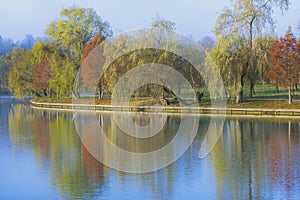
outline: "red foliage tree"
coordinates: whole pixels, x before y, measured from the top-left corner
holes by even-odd
[[[103,47],[99,46],[96,50],[95,48],[106,39],[99,34],[98,34],[92,39],[91,39],[84,49],[82,57],[82,68],[81,66],[82,79],[83,85],[89,88],[95,88],[95,82],[99,93],[99,98],[103,97],[104,88],[108,86],[105,80],[103,75],[101,76],[102,72],[101,65],[102,67],[105,61],[105,57],[103,55]],[[96,56],[91,56],[85,63],[85,60],[88,56],[92,52],[96,54]],[[95,50],[94,52],[92,51]]]
[[[292,96],[291,92],[293,87],[299,82],[300,56],[300,40],[297,41],[292,32],[290,26],[285,36],[278,39],[278,38],[272,43],[270,51],[271,57],[271,65],[267,68],[266,73],[267,78],[274,84],[272,85],[287,87],[289,91],[289,104],[293,103],[292,102]]]
[[[33,73],[33,87],[35,90],[39,90],[43,91],[43,95],[48,96],[50,92],[49,91],[49,80],[51,77],[51,65],[47,58],[45,57],[43,57],[38,64],[37,64]]]

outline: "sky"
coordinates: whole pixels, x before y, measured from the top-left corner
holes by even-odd
[[[230,7],[230,0],[138,0],[0,0],[0,35],[5,38],[9,37],[15,40],[22,40],[26,34],[31,34],[35,36],[43,36],[46,28],[48,24],[58,18],[60,12],[63,8],[78,7],[86,7],[95,9],[97,13],[104,20],[108,21],[112,27],[114,32],[128,31],[133,29],[151,26],[152,19],[157,15],[176,23],[176,30],[198,41],[205,36],[213,36],[212,30],[216,21],[217,17],[225,7]],[[291,25],[295,34],[300,36],[300,30],[296,28],[300,20],[300,0],[291,0],[290,10],[283,17],[279,11],[275,11],[273,16],[277,22],[275,34],[279,35],[284,35],[287,30],[289,25]]]

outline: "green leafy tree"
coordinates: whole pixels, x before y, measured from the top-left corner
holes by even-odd
[[[13,64],[10,53],[9,53],[2,55],[0,58],[0,89],[9,87],[8,86],[8,84],[9,74],[12,68]]]
[[[211,50],[210,55],[215,64],[219,66],[221,75],[225,84],[227,92],[227,97],[233,100],[236,95],[236,91],[240,86],[241,83],[244,84],[243,82],[244,80],[242,76],[243,70],[243,64],[247,58],[246,57],[247,48],[246,47],[246,39],[242,37],[235,39],[228,38],[225,36],[220,37],[215,47]]]
[[[12,70],[9,75],[9,87],[18,98],[21,98],[27,95],[31,95],[33,93],[32,80],[32,76],[35,65],[34,61],[32,58],[32,53],[21,48],[17,47],[15,47],[11,53],[11,59],[13,60],[14,64]]]
[[[107,22],[102,20],[93,9],[87,8],[72,8],[68,9],[65,9],[61,11],[59,19],[49,24],[48,28],[46,29],[46,33],[49,35],[51,40],[55,45],[54,53],[52,57],[52,76],[50,80],[50,88],[56,92],[58,98],[64,95],[70,95],[72,92],[73,85],[78,69],[82,62],[82,57],[85,47],[88,43],[95,35],[99,34],[105,37],[109,37],[112,33],[110,26]]]
[[[72,8],[68,9],[64,9],[61,11],[59,20],[53,22],[48,25],[46,32],[49,36],[61,46],[65,53],[66,53],[72,58],[76,59],[80,61],[84,48],[89,41],[97,34],[99,34],[105,37],[109,37],[112,33],[110,26],[107,22],[102,20],[93,9],[89,8]]]
[[[290,2],[289,0],[245,0],[232,0],[233,4],[233,8],[231,9],[227,8],[223,10],[218,19],[215,26],[214,31],[218,39],[223,36],[225,36],[234,40],[240,38],[241,36],[247,39],[246,43],[245,43],[248,50],[245,55],[247,59],[242,63],[243,67],[240,73],[236,78],[239,82],[236,88],[236,103],[242,102],[243,94],[244,80],[248,74],[250,89],[250,96],[254,95],[253,94],[253,88],[255,83],[254,79],[251,75],[255,74],[256,68],[257,67],[254,54],[254,47],[253,43],[255,37],[260,37],[264,33],[270,30],[272,31],[275,23],[272,17],[273,12],[275,7],[279,8],[282,12],[288,9]]]
[[[168,66],[176,66],[175,62],[177,62],[177,66],[179,66],[178,62],[182,63],[182,61],[173,54],[167,51],[163,51],[155,48],[145,48],[144,45],[145,43],[152,44],[155,46],[165,46],[167,50],[169,48],[174,48],[177,44],[170,44],[170,41],[161,38],[157,38],[156,28],[169,32],[175,30],[175,23],[158,16],[153,19],[152,26],[153,29],[150,29],[146,31],[142,30],[138,34],[134,36],[122,35],[118,37],[118,40],[114,41],[113,47],[110,45],[104,45],[104,52],[106,59],[105,67],[110,63],[112,64],[107,68],[105,68],[105,78],[107,81],[110,89],[114,87],[119,78],[123,76],[127,72],[136,66],[140,66],[146,64],[157,63],[164,64]],[[161,101],[164,97],[164,92],[165,92],[174,97],[176,97],[168,88],[155,84],[146,84],[140,88],[135,92],[134,96],[145,96],[154,98],[156,102]],[[124,53],[124,49],[136,49],[128,53]],[[139,74],[139,76],[148,76],[146,70],[143,75]],[[129,89],[133,83],[128,82],[128,87]],[[115,55],[123,55],[115,60],[112,60],[118,56]],[[177,82],[174,80],[174,84]],[[160,73],[159,71],[156,73]]]
[[[175,23],[169,20],[167,20],[162,17],[158,15],[154,18],[153,17],[152,25],[150,25],[154,28],[162,28],[169,31],[175,31],[176,27],[175,28]]]
[[[143,30],[134,35],[122,35],[113,41],[113,45],[109,44],[104,46],[104,53],[106,58],[105,69],[105,78],[107,81],[110,89],[113,88],[116,83],[123,75],[134,67],[152,63],[154,64],[162,64],[173,68],[187,79],[194,88],[198,88],[201,84],[203,80],[198,71],[188,62],[177,54],[171,52],[179,52],[183,54],[190,55],[194,49],[186,45],[181,45],[173,40],[163,36],[160,34],[172,34],[175,29],[175,24],[158,16],[154,20],[152,24],[152,28],[145,31]],[[166,103],[166,97],[171,97],[175,99],[178,99],[173,91],[166,87],[156,84],[146,84],[140,88],[135,92],[134,96],[145,96],[154,98],[156,103]],[[172,85],[178,89],[179,94],[181,91],[182,83],[179,83],[178,80],[173,80]],[[153,46],[164,47],[165,51],[158,48],[148,48],[147,44],[153,44]],[[139,74],[140,78],[148,76],[147,70],[143,75]],[[130,88],[134,83],[127,81],[127,87]],[[125,53],[124,49],[134,49],[136,50]],[[168,76],[168,74],[160,74],[161,76]],[[166,79],[162,77],[162,84]],[[162,73],[158,69],[157,74]],[[198,60],[203,58],[194,58]],[[152,67],[149,64],[149,69]]]
[[[249,70],[248,72],[248,76],[252,78],[251,79],[250,81],[249,78],[248,78],[249,82],[252,80],[255,83],[259,81],[260,81],[264,84],[266,79],[265,74],[265,70],[270,64],[270,48],[272,41],[273,43],[273,38],[269,36],[261,36],[263,37],[258,37],[254,39],[253,46],[254,51],[253,52],[253,56],[255,59],[253,60],[254,64],[257,67],[253,68],[256,70]],[[254,87],[252,89],[252,93],[255,94]]]
[[[52,73],[51,78],[49,81],[49,85],[50,89],[54,91],[56,94],[58,99],[64,96],[68,96],[72,93],[73,87],[73,85],[77,72],[75,61],[69,58],[63,54],[58,52],[55,52],[52,58],[56,61],[52,63]]]

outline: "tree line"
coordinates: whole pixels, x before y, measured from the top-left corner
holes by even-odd
[[[9,87],[17,97],[22,97],[27,95],[46,96],[56,95],[58,98],[71,95],[74,81],[78,70],[81,64],[81,59],[83,51],[86,45],[95,35],[99,34],[104,37],[108,37],[112,35],[111,27],[107,22],[102,20],[93,9],[85,8],[71,8],[69,9],[64,9],[61,11],[59,19],[49,24],[45,31],[48,37],[48,41],[39,41],[33,46],[31,50],[27,50],[19,47],[12,50],[8,55],[10,58],[8,61],[11,68],[9,73],[8,82]]]
[[[200,42],[219,68],[225,85],[228,98],[240,103],[244,97],[244,87],[246,83],[250,85],[249,97],[255,96],[255,84],[262,81],[266,81],[276,86],[283,86],[289,88],[289,99],[292,104],[292,88],[298,89],[299,77],[300,40],[293,35],[291,28],[289,28],[286,35],[279,38],[272,36],[275,25],[271,15],[277,7],[283,12],[288,11],[290,0],[258,0],[254,1],[240,0],[234,0],[230,8],[225,8],[218,18],[214,30],[216,40],[206,37]],[[61,10],[59,19],[50,23],[45,31],[48,37],[47,41],[39,41],[34,44],[31,50],[19,47],[15,47],[9,52],[0,57],[1,82],[6,82],[17,97],[22,97],[27,95],[46,96],[56,96],[60,98],[64,96],[70,96],[73,92],[73,84],[80,66],[89,53],[104,40],[112,36],[112,29],[108,22],[103,20],[92,8],[71,8]],[[200,88],[204,84],[203,80],[192,67],[170,53],[160,53],[161,57],[155,56],[158,52],[151,50],[133,52],[118,59],[113,63],[111,69],[102,77],[93,77],[94,72],[85,70],[83,65],[83,83],[88,84],[88,79],[95,78],[99,80],[97,85],[100,99],[105,90],[109,91],[116,80],[131,66],[135,66],[152,61],[153,62],[184,66],[180,72],[190,81],[195,88]],[[175,30],[175,23],[157,16],[152,23],[152,27],[160,27],[170,31]],[[160,93],[158,90],[168,92],[172,97],[172,93],[165,88],[153,85],[144,87],[140,92],[145,93]],[[118,43],[122,47],[122,37]]]
[[[276,8],[280,10],[282,14],[288,10],[290,4],[290,0],[257,0],[253,1],[243,0],[234,0],[231,8],[224,9],[217,20],[214,30],[218,42],[211,52],[211,56],[220,68],[224,80],[228,90],[228,96],[232,97],[237,104],[243,100],[245,83],[248,82],[250,87],[249,96],[253,98],[255,84],[260,81],[268,81],[274,85],[288,87],[290,91],[292,87],[296,87],[299,82],[299,61],[300,51],[299,46],[300,40],[295,37],[292,33],[291,28],[288,29],[287,34],[279,39],[271,36],[275,26],[275,22],[272,17],[272,14]],[[291,93],[289,93],[289,102],[292,103]]]
[[[9,73],[11,70],[13,66],[13,61],[12,59],[16,60],[17,57],[12,54],[18,50],[14,50],[14,49],[18,49],[31,50],[35,43],[39,41],[46,41],[47,39],[42,37],[38,37],[36,38],[29,34],[27,34],[24,39],[20,41],[16,41],[16,42],[9,38],[4,38],[0,36],[0,89],[9,87],[8,86],[8,81]]]

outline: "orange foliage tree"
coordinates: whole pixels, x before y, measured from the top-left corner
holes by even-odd
[[[103,98],[104,87],[105,88],[107,84],[101,72],[103,70],[99,67],[103,65],[105,61],[105,57],[103,55],[103,51],[102,46],[99,46],[97,50],[95,48],[105,40],[105,38],[99,34],[98,34],[93,38],[91,39],[85,47],[83,51],[82,60],[82,65],[81,69],[82,77],[82,84],[88,88],[93,88],[96,86],[93,84],[97,83],[97,89],[99,94],[99,98]],[[85,63],[85,60],[88,56],[95,49],[97,56],[91,56]]]
[[[42,57],[40,61],[36,66],[33,73],[33,87],[36,91],[41,90],[43,91],[43,95],[45,96],[49,96],[50,94],[49,83],[49,79],[50,79],[52,75],[51,68],[52,67],[50,62],[49,61],[46,57]]]
[[[287,32],[284,37],[278,38],[273,42],[270,49],[270,53],[271,65],[267,67],[266,72],[266,77],[270,80],[272,84],[278,86],[287,87],[289,92],[289,104],[293,103],[292,102],[292,87],[296,86],[299,81],[300,57],[300,40],[297,41],[295,37],[292,32],[291,28],[290,26]]]

